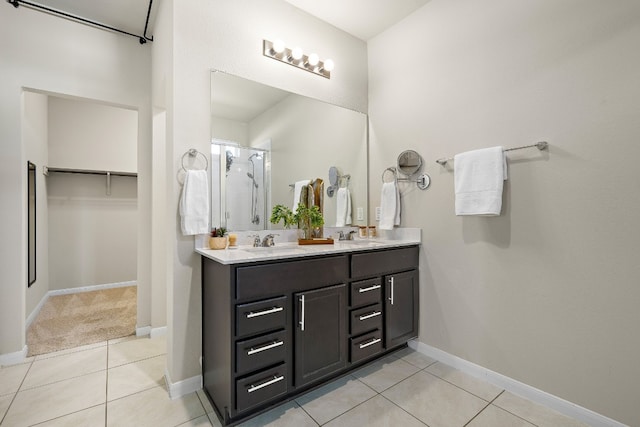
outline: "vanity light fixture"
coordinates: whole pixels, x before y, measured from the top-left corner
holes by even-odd
[[[300,47],[296,47],[292,49],[286,48],[284,42],[280,40],[276,40],[272,42],[267,40],[263,40],[263,55],[270,58],[274,59],[323,77],[330,79],[331,73],[335,66],[334,62],[330,59],[326,59],[325,61],[321,61],[318,55],[314,53],[310,53],[309,55],[305,55]]]

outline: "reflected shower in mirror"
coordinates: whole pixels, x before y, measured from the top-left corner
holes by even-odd
[[[224,226],[230,230],[260,230],[265,229],[265,223],[268,219],[266,210],[268,195],[268,185],[269,181],[267,163],[268,151],[264,150],[241,146],[234,142],[214,140],[211,148],[212,170],[212,200],[214,205],[219,205],[220,209],[212,209],[212,224]]]
[[[353,212],[351,225],[367,225],[367,118],[365,114],[323,102],[215,70],[211,76],[211,114],[212,150],[223,150],[212,154],[212,164],[220,164],[222,158],[226,162],[226,151],[231,151],[229,176],[223,174],[220,166],[212,170],[212,226],[222,225],[233,231],[257,230],[281,227],[268,223],[272,207],[279,204],[293,208],[294,184],[299,181],[321,179],[329,183],[328,172],[332,166],[349,173],[351,179],[342,181],[348,187]],[[336,197],[324,197],[323,211],[327,228],[336,225],[338,208]],[[253,153],[262,153],[262,157],[258,154],[249,160]]]

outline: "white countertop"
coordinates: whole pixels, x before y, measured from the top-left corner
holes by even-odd
[[[230,248],[219,250],[213,250],[206,247],[195,247],[197,253],[222,264],[234,264],[258,261],[278,260],[332,254],[354,252],[376,249],[392,248],[421,244],[420,230],[412,229],[406,229],[401,232],[370,239],[347,240],[343,241],[335,240],[333,244],[301,245],[291,241],[280,242],[276,241],[275,247],[254,247],[250,245],[240,245],[235,248]]]

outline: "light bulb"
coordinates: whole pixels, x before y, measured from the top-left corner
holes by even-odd
[[[277,54],[278,54],[282,53],[285,49],[285,45],[283,41],[279,39],[278,39],[274,41],[272,45],[272,50]]]
[[[313,53],[311,53],[308,57],[308,64],[315,67],[319,62],[319,58],[317,54]]]
[[[300,47],[296,47],[292,50],[292,54],[291,55],[293,59],[297,61],[301,59],[303,55],[303,52],[301,48]]]
[[[324,61],[324,69],[329,72],[333,70],[335,66],[334,61],[330,59],[328,59]]]

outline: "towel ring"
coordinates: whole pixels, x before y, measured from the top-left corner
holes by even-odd
[[[200,154],[204,160],[205,164],[204,170],[208,170],[208,166],[209,166],[207,157],[202,153],[197,150],[192,148],[183,154],[181,161],[181,166],[183,171],[187,172],[187,166],[185,166],[185,159],[187,155],[190,157],[196,158]]]
[[[397,169],[394,167],[389,167],[385,169],[382,174],[382,182],[385,183],[385,173],[388,171],[392,172],[394,177],[394,181],[396,181],[397,183],[398,178],[397,173]]]

